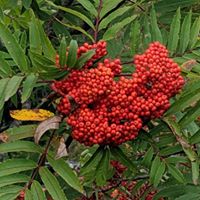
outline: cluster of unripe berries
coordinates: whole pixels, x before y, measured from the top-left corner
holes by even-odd
[[[169,99],[173,96],[178,93],[184,84],[184,80],[180,73],[180,67],[168,57],[168,51],[163,45],[158,42],[151,43],[143,55],[136,55],[134,58],[135,71],[128,76],[127,74],[123,76],[122,71],[122,67],[120,59],[116,59],[112,60],[107,58],[100,62],[94,63],[106,54],[106,43],[103,41],[96,44],[90,45],[86,43],[78,49],[77,56],[91,49],[96,49],[96,53],[86,64],[81,70],[72,70],[67,77],[62,80],[56,81],[52,84],[52,89],[62,96],[57,109],[62,113],[68,116],[67,122],[72,128],[72,137],[82,143],[89,146],[96,144],[103,145],[107,144],[112,145],[118,145],[129,140],[132,140],[136,137],[144,122],[152,119],[161,117],[170,106]]]
[[[120,200],[141,200],[142,197],[146,200],[152,200],[154,196],[157,192],[155,190],[151,190],[148,194],[146,194],[147,190],[148,190],[152,189],[148,182],[145,183],[140,187],[136,189],[135,188],[137,181],[131,181],[123,180],[123,173],[128,169],[118,161],[111,161],[111,164],[115,170],[114,176],[109,180],[107,185],[103,187],[99,188],[100,192],[99,191],[98,196],[99,200],[103,200],[105,196],[104,197],[105,190],[108,197],[108,195],[109,195],[111,199]],[[95,200],[96,198],[94,193],[89,197],[82,196],[80,200]],[[132,195],[132,190],[135,190],[134,194]],[[124,189],[119,189],[122,187]],[[158,199],[163,200],[163,198]]]

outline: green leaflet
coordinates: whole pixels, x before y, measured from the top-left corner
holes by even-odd
[[[164,0],[160,0],[162,1],[157,2],[155,5],[156,10],[158,11],[162,11],[163,13],[166,12],[170,12],[176,10],[180,7],[182,8],[191,6],[192,5],[196,3],[196,4],[199,3],[199,0],[166,0],[168,1]]]
[[[33,137],[34,134],[36,129],[37,125],[22,125],[22,126],[10,128],[1,133],[2,134],[6,136],[7,140],[7,142],[15,141],[21,139],[27,138],[29,137]]]
[[[23,72],[27,72],[28,70],[28,64],[26,59],[27,59],[25,54],[24,54],[23,50],[16,40],[15,38],[7,27],[1,22],[0,23],[0,37],[8,51],[11,56],[17,65],[19,69]]]
[[[22,151],[27,152],[42,153],[42,149],[37,145],[32,142],[26,141],[14,141],[16,142],[4,143],[0,144],[0,151],[1,153],[16,152],[20,152]]]
[[[4,14],[2,8],[0,8],[0,20],[4,20]]]
[[[200,142],[200,130],[198,131],[191,137],[190,138],[190,143],[192,144],[196,144]]]
[[[6,88],[5,89],[5,101],[6,101],[11,97],[16,94],[16,93],[19,88],[22,81],[24,77],[20,76],[13,76],[9,81],[7,84]]]
[[[103,155],[103,150],[99,147],[94,153],[88,161],[82,166],[81,170],[81,174],[84,175],[91,171],[91,170],[95,169],[98,164],[100,161]]]
[[[32,74],[28,75],[23,83],[23,87],[21,101],[23,103],[30,97],[33,90],[33,88],[34,88],[38,78],[35,74],[31,73]]]
[[[191,162],[192,168],[192,178],[194,185],[198,185],[199,181],[198,178],[199,180],[199,162],[197,161],[193,161],[195,162]]]
[[[132,8],[132,6],[126,6],[122,7],[116,10],[110,14],[100,22],[99,26],[99,30],[105,29],[113,20],[122,15]]]
[[[27,36],[26,31],[23,31],[20,36],[20,41],[19,42],[21,47],[22,47],[24,53],[26,51],[27,43]]]
[[[32,194],[30,190],[26,189],[25,194],[25,200],[34,200]]]
[[[178,182],[183,183],[186,181],[183,175],[179,169],[171,164],[167,164],[167,167],[169,172]]]
[[[19,192],[20,189],[19,188],[17,192],[16,192],[4,194],[0,196],[0,199],[3,200],[16,200],[17,196],[18,196]],[[22,188],[21,187],[21,189],[22,189]]]
[[[63,178],[63,180],[76,190],[82,193],[83,191],[83,189],[80,183],[78,178],[74,172],[63,159],[61,159],[55,160],[50,157],[48,157],[48,160],[51,165],[56,172],[57,173]]]
[[[163,174],[164,176],[166,166],[164,162],[161,162],[160,166],[157,168],[157,172],[156,173],[153,181],[154,187],[157,187],[160,182],[160,179],[161,181]]]
[[[181,127],[184,127],[193,121],[197,119],[198,116],[200,116],[200,100],[196,105],[189,110],[179,122],[179,123]]]
[[[97,11],[95,7],[91,2],[90,0],[77,0],[82,6],[94,16],[96,17],[97,15]]]
[[[144,48],[146,48],[148,46],[152,39],[151,31],[150,30],[150,24],[148,18],[148,17],[146,14],[144,17],[143,27],[144,31]]]
[[[33,15],[32,19],[30,23],[29,30],[29,35],[30,49],[31,51],[35,51],[40,54],[42,53],[42,43],[39,30],[38,27],[38,19],[36,19],[34,15]]]
[[[198,35],[200,31],[200,17],[199,17],[197,18],[196,18],[191,28],[190,37],[189,47],[190,49],[194,48],[196,43],[197,43],[198,39]]]
[[[0,77],[2,78],[6,78],[12,75],[13,73],[13,72],[10,65],[9,64],[2,56],[1,54],[0,57]]]
[[[67,66],[71,68],[73,68],[75,66],[77,59],[77,54],[78,46],[77,41],[73,40],[71,40],[69,47],[69,49],[67,59]]]
[[[52,44],[51,43],[51,42],[47,36],[40,21],[38,20],[36,21],[38,25],[37,27],[39,31],[40,35],[41,42],[42,44],[42,48],[45,56],[46,56],[51,60],[54,62],[55,58],[56,52]]]
[[[154,7],[153,5],[150,13],[151,25],[152,41],[158,41],[162,43],[163,42],[162,35],[157,23],[156,13]]]
[[[177,48],[179,39],[180,25],[181,14],[180,13],[180,7],[176,12],[176,13],[173,18],[172,22],[170,26],[170,31],[168,41],[167,48],[169,49],[170,53],[170,55],[173,55]]]
[[[134,15],[130,17],[128,17],[126,18],[122,20],[122,21],[115,24],[106,31],[103,36],[103,40],[109,40],[115,37],[116,36],[116,32],[117,34],[121,29],[125,28],[123,27],[125,26],[133,21],[137,16],[138,15]]]
[[[153,161],[151,166],[150,175],[150,182],[153,183],[155,175],[159,166],[160,166],[161,162],[159,157],[157,156],[156,156]]]
[[[119,161],[126,166],[130,168],[129,169],[133,171],[133,172],[135,171],[135,167],[136,167],[132,162],[124,153],[121,149],[122,148],[116,147],[114,147],[109,150],[111,150],[111,154],[115,157],[115,159]]]
[[[131,44],[130,44],[131,46],[131,54],[134,55],[137,51],[138,46],[140,41],[140,24],[138,20],[135,20],[132,24],[131,29],[130,36],[131,42],[130,40]]]
[[[0,177],[13,174],[24,171],[27,171],[33,169],[37,166],[37,164],[31,160],[25,159],[10,159],[12,160],[7,160],[4,162],[0,163]]]
[[[191,92],[188,92],[188,94],[184,94],[186,95],[180,97],[170,108],[166,113],[166,115],[168,115],[176,112],[179,111],[183,110],[190,106],[191,104],[200,100],[200,96],[199,94],[200,90],[198,89]]]
[[[178,197],[182,195],[188,191],[190,191],[194,188],[190,186],[186,186],[181,184],[179,185],[172,185],[172,186],[170,185],[163,188],[155,195],[153,200],[159,200],[162,196],[162,198],[165,197],[170,197],[172,199],[176,199],[176,197]],[[199,188],[196,189],[199,190]]]
[[[110,11],[114,8],[121,2],[123,1],[121,0],[111,0],[113,1],[108,0],[104,0],[103,2],[102,9],[100,14],[100,18],[102,18]]]
[[[146,153],[144,157],[142,162],[145,166],[149,167],[151,164],[152,159],[153,157],[153,152],[154,154],[153,149],[151,146]]]
[[[32,0],[22,0],[23,4],[23,5],[27,10],[29,8],[32,2]]]
[[[73,10],[72,9],[61,6],[58,6],[53,3],[49,1],[46,1],[47,3],[56,8],[64,11],[71,14],[76,16],[78,17],[85,22],[94,30],[95,28],[92,21],[87,17],[81,13],[77,11]]]
[[[73,25],[65,23],[64,23],[61,21],[57,19],[56,19],[59,23],[67,27],[78,31],[82,33],[88,37],[92,42],[94,42],[94,38],[82,28],[78,26]]]
[[[46,200],[45,193],[42,188],[42,187],[39,182],[35,181],[34,180],[31,186],[31,191],[33,198],[33,200]]]
[[[186,15],[183,22],[181,27],[180,38],[179,51],[181,54],[184,53],[188,46],[190,40],[190,36],[191,22],[192,12],[190,11],[188,15]]]
[[[3,188],[1,187],[6,186],[18,183],[25,183],[29,181],[29,177],[25,175],[21,174],[11,174],[13,175],[4,176],[0,178],[0,188]]]
[[[10,186],[5,186],[1,188],[0,189],[0,194],[2,197],[2,194],[6,194],[10,193],[14,194],[12,193],[18,193],[22,188],[22,186],[14,185],[8,185]]]
[[[103,154],[103,156],[100,161],[97,167],[96,172],[96,182],[98,186],[102,186],[106,184],[107,178],[108,173],[110,164],[110,150],[108,149],[104,149]]]
[[[3,108],[4,104],[4,103],[6,92],[7,83],[8,83],[10,79],[8,78],[4,78],[6,79],[0,79],[0,110]]]
[[[75,67],[76,68],[81,69],[79,68],[83,67],[86,62],[91,58],[93,58],[91,57],[95,54],[95,50],[89,50],[89,51],[81,55],[79,59],[78,59],[76,64]]]
[[[191,192],[188,193],[183,195],[175,199],[176,200],[187,200],[185,199],[194,200],[199,200],[200,198],[200,194],[196,193],[189,193]]]
[[[39,173],[44,184],[46,188],[52,197],[53,199],[58,200],[67,200],[67,199],[58,181],[54,175],[45,167],[41,167],[39,171]]]
[[[168,146],[160,150],[160,156],[167,156],[172,155],[177,153],[182,152],[182,148],[181,145],[177,144],[179,145],[169,146]],[[173,139],[176,140],[174,142],[177,140]]]
[[[61,67],[65,67],[67,58],[66,56],[66,52],[67,46],[65,37],[62,37],[62,38],[59,49],[59,63]]]

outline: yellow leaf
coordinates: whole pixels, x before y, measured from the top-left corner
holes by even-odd
[[[24,121],[43,121],[55,115],[51,112],[43,109],[23,109],[21,110],[14,110],[10,111],[10,113],[11,117],[17,120]]]

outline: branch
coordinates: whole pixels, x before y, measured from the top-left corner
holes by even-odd
[[[132,73],[120,73],[122,74],[115,75],[115,77],[126,76],[132,76]]]
[[[120,186],[123,181],[136,181],[149,178],[149,175],[140,175],[142,176],[137,176],[134,178],[133,178],[129,179],[131,178],[127,179],[129,178],[123,179],[118,180],[120,179],[113,179],[111,180],[118,181],[116,184],[109,186],[111,187],[103,188],[99,191],[104,193],[109,191]]]
[[[67,150],[71,144],[73,140],[72,136],[68,136],[68,137],[65,143],[66,147]]]
[[[134,60],[130,61],[129,61],[122,63],[122,65],[129,64],[133,64],[134,62]]]
[[[36,176],[37,175],[40,168],[40,167],[44,165],[46,160],[47,154],[52,140],[56,131],[56,130],[57,129],[53,130],[51,135],[45,148],[44,151],[40,157],[38,161],[38,166],[33,170],[30,181],[29,181],[25,187],[26,188],[30,189],[31,186]]]
[[[48,101],[50,100],[48,99],[52,99],[57,96],[57,93],[53,92],[50,92],[48,96],[44,98],[42,98],[41,103],[36,106],[36,109],[41,107],[42,105]]]
[[[100,19],[100,15],[103,3],[103,0],[100,0],[99,6],[98,9],[98,14],[96,20],[96,24],[95,28],[94,37],[95,42],[97,42],[99,27]]]

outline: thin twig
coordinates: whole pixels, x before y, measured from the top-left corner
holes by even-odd
[[[145,12],[145,9],[143,8],[135,2],[131,0],[126,0],[134,4],[136,4],[136,5],[141,11]]]
[[[37,81],[37,83],[49,83],[50,84],[54,82],[51,80],[39,80],[41,81]]]
[[[115,75],[115,77],[128,76],[132,76],[132,73],[120,73],[122,74]]]
[[[129,64],[133,64],[134,63],[133,59],[132,61],[128,61],[120,64],[123,64],[121,65]]]
[[[26,188],[30,188],[36,176],[37,175],[39,170],[41,166],[43,166],[46,160],[47,154],[52,140],[56,131],[56,130],[57,129],[53,130],[51,135],[45,148],[43,153],[41,155],[38,161],[37,167],[33,170],[30,181],[27,183]]]
[[[118,179],[120,178],[114,179],[112,180],[117,181],[119,181],[117,183],[111,186],[106,188],[103,188],[99,191],[104,193],[109,191],[120,186],[122,182],[127,181],[136,181],[146,179],[150,178],[149,177],[149,175],[140,175],[142,176],[138,176],[134,178],[129,179],[131,178],[127,179],[129,178],[123,179]]]
[[[51,92],[48,96],[42,99],[41,103],[37,105],[36,109],[40,108],[42,105],[48,101],[50,100],[48,99],[52,99],[57,96],[57,93],[53,92]]]
[[[97,42],[99,27],[100,19],[100,15],[103,3],[103,0],[100,0],[98,10],[98,14],[97,15],[95,28],[94,37],[95,42]]]

